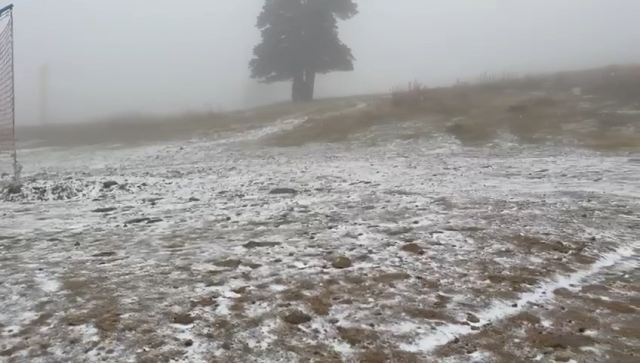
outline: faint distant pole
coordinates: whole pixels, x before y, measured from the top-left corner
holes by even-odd
[[[39,116],[41,125],[48,125],[48,98],[49,76],[49,67],[45,64],[40,67],[39,72]]]

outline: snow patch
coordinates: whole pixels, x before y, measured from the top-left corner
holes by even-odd
[[[612,266],[626,257],[633,256],[634,252],[633,248],[629,246],[624,246],[611,253],[605,254],[589,268],[566,276],[557,276],[553,279],[541,285],[532,292],[522,294],[516,304],[510,304],[506,302],[496,302],[491,308],[475,315],[480,319],[480,325],[497,322],[516,315],[533,304],[540,304],[553,299],[553,291],[560,288],[565,288],[577,292],[581,287],[581,282],[586,278],[598,273],[604,268]],[[469,325],[449,324],[443,327],[437,328],[435,333],[427,334],[411,344],[403,344],[402,349],[412,352],[430,353],[437,348],[450,342],[460,336],[475,334]]]
[[[39,286],[40,289],[47,293],[55,293],[61,288],[61,284],[56,278],[49,275],[43,271],[37,271],[36,274],[35,280]]]

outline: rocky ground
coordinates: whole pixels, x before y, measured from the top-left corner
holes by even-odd
[[[632,362],[640,360],[640,208],[639,159],[627,154],[604,154],[567,148],[516,145],[505,141],[482,147],[464,147],[449,137],[384,143],[357,142],[278,148],[260,143],[266,136],[305,122],[299,118],[247,133],[152,146],[25,150],[21,154],[25,182],[21,188],[4,188],[0,198],[0,361],[13,362],[450,362]]]

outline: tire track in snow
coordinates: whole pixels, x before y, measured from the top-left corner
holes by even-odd
[[[553,291],[560,288],[565,288],[572,291],[579,291],[585,279],[595,275],[625,259],[637,254],[634,249],[640,248],[640,243],[625,245],[610,253],[604,254],[588,269],[581,270],[568,275],[558,275],[539,286],[534,291],[522,294],[516,303],[501,301],[497,301],[488,309],[475,315],[481,320],[476,324],[471,325],[451,324],[438,328],[436,332],[424,335],[413,343],[401,345],[401,349],[411,352],[428,354],[462,336],[475,335],[482,332],[482,329],[474,331],[471,327],[482,327],[488,324],[494,324],[514,316],[528,309],[531,304],[540,304],[554,300]]]

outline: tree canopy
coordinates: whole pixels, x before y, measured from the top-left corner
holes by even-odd
[[[338,20],[347,20],[358,14],[358,5],[351,0],[265,0],[262,12],[258,17],[256,26],[261,31],[262,41],[254,49],[254,57],[250,62],[251,76],[261,82],[268,83],[287,81],[292,81],[292,100],[297,101],[312,100],[316,73],[323,74],[335,71],[352,71],[354,58],[351,49],[339,39]]]

